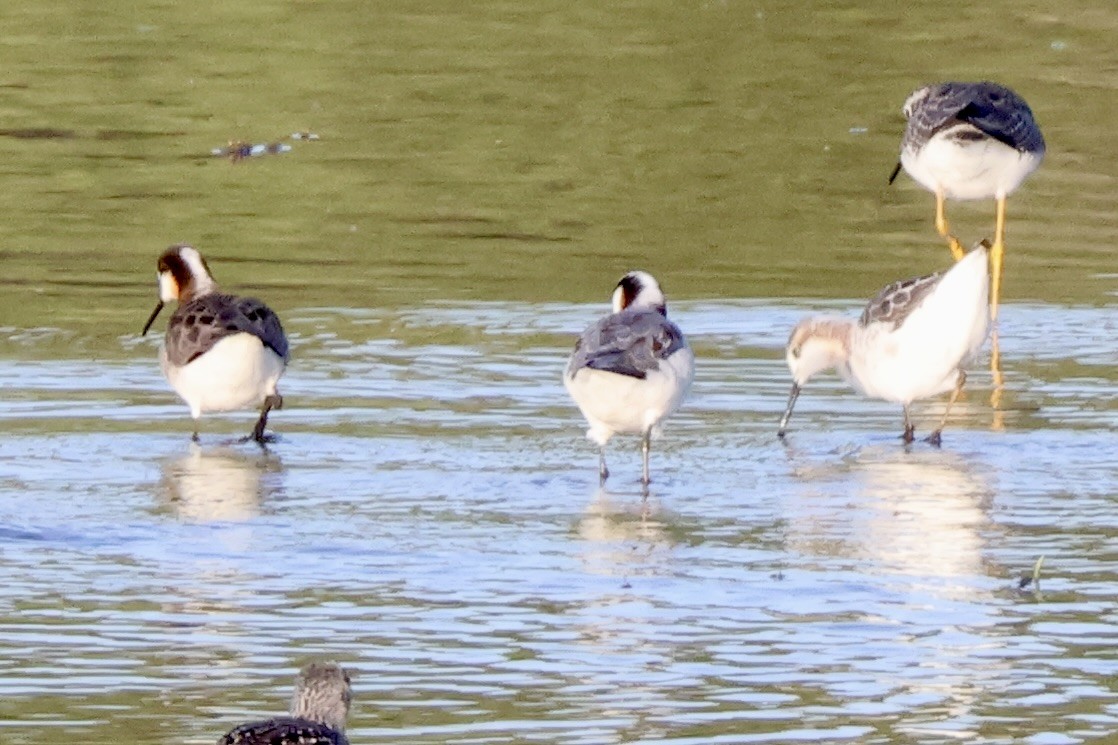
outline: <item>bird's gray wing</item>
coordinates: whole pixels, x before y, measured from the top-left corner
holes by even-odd
[[[904,321],[924,300],[941,280],[946,272],[942,271],[920,277],[894,282],[883,288],[866,306],[859,320],[859,326],[866,327],[873,323],[890,323],[894,329],[898,328]]]
[[[648,372],[656,369],[661,361],[686,346],[685,338],[679,328],[659,312],[646,310],[631,311],[627,310],[603,318],[586,330],[578,340],[568,368],[568,373],[573,374],[584,367],[642,379],[647,377]]]
[[[1020,151],[1034,152],[1045,148],[1043,137],[1026,102],[1011,90],[995,83],[981,82],[977,83],[944,83],[935,88],[913,114],[919,120],[912,125],[930,135],[961,122],[969,124],[987,136]]]
[[[278,717],[270,720],[242,725],[230,731],[218,741],[218,745],[349,745],[346,736],[323,724],[300,718],[288,717]]]
[[[960,119],[971,124],[989,136],[1017,150],[1033,152],[1044,149],[1044,140],[1027,103],[1012,91],[1001,86],[988,84],[977,84],[969,100],[956,116]]]
[[[248,333],[256,336],[286,362],[289,358],[289,346],[277,315],[260,300],[214,293],[197,298],[179,307],[172,316],[168,326],[165,342],[168,358],[173,364],[184,365],[206,352],[225,337],[239,333]]]

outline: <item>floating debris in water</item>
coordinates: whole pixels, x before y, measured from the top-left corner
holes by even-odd
[[[1045,556],[1041,555],[1037,560],[1034,565],[1031,573],[1024,574],[1018,581],[1018,590],[1026,590],[1031,584],[1035,593],[1039,593],[1040,589],[1040,579],[1041,569],[1045,560]]]
[[[245,158],[271,154],[279,154],[288,152],[292,150],[292,146],[283,142],[277,142],[257,144],[237,140],[231,142],[225,147],[211,149],[211,155],[224,158],[228,158],[233,162],[237,162]],[[317,133],[306,131],[292,133],[290,139],[300,141],[316,141],[320,139]]]
[[[245,158],[268,154],[277,154],[287,152],[292,149],[290,145],[283,143],[252,144],[239,141],[233,141],[227,147],[211,149],[211,154],[220,157],[227,157],[235,162]]]

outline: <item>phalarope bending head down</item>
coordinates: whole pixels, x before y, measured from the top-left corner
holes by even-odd
[[[679,407],[693,379],[694,357],[680,328],[667,319],[665,298],[656,280],[646,272],[633,271],[621,278],[612,296],[613,312],[587,328],[577,341],[564,375],[564,384],[590,425],[586,436],[600,446],[599,481],[604,482],[609,474],[605,461],[605,444],[617,433],[639,434],[642,438],[643,466],[642,484],[649,484],[649,454],[651,437],[659,432],[662,422]]]
[[[1041,163],[1047,147],[1028,103],[1009,88],[992,82],[946,82],[917,89],[909,96],[902,110],[908,122],[902,139],[900,159],[889,180],[891,184],[902,167],[914,180],[936,195],[936,229],[948,241],[956,261],[963,257],[963,247],[950,231],[944,208],[945,199],[971,200],[995,198],[996,202],[995,239],[990,253],[993,267],[991,316],[996,319],[1004,256],[1005,211],[1006,199]]]
[[[334,662],[315,662],[304,667],[296,678],[296,685],[290,708],[290,715],[242,725],[231,730],[219,741],[219,745],[348,745],[345,728],[352,698],[349,674]]]
[[[175,299],[179,303],[169,322],[160,355],[161,369],[172,387],[189,406],[195,422],[194,440],[198,440],[197,421],[203,412],[227,411],[261,407],[261,413],[250,438],[262,444],[270,440],[264,433],[269,410],[282,408],[282,398],[277,391],[277,383],[289,359],[288,343],[280,322],[275,313],[259,300],[220,293],[205,260],[195,248],[187,245],[175,245],[166,250],[157,261],[160,299],[142,331],[145,335],[166,303]]]
[[[988,301],[988,244],[984,241],[949,270],[888,285],[870,301],[858,321],[832,317],[810,317],[797,324],[788,340],[786,360],[794,380],[788,403],[777,433],[783,438],[796,401],[802,388],[814,374],[833,368],[863,395],[901,404],[904,408],[904,442],[913,442],[915,432],[908,413],[911,402],[950,390],[954,390],[940,425],[926,440],[939,446],[942,429],[967,377],[961,367],[980,349],[986,338],[989,324]]]

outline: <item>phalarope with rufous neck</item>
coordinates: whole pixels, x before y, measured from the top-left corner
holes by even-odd
[[[263,445],[272,438],[264,432],[269,410],[282,408],[283,400],[277,390],[277,383],[289,360],[288,342],[277,315],[260,300],[220,293],[206,262],[196,249],[187,245],[176,245],[166,250],[157,261],[160,299],[141,333],[146,334],[167,301],[178,300],[178,306],[170,319],[160,355],[161,369],[172,387],[189,406],[195,423],[193,439],[198,440],[198,420],[202,413],[261,407],[261,414],[249,438]]]
[[[667,318],[665,298],[656,280],[646,272],[636,271],[627,274],[618,282],[612,297],[613,312],[592,325],[580,336],[566,368],[564,384],[590,425],[586,436],[600,446],[599,475],[603,484],[609,475],[605,460],[605,446],[615,433],[641,434],[643,458],[642,482],[646,488],[650,481],[649,466],[650,439],[659,432],[662,422],[679,407],[691,383],[694,373],[694,356],[681,330]]]

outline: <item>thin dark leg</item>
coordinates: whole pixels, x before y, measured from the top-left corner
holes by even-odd
[[[643,469],[642,484],[647,488],[650,482],[650,472],[649,465],[650,447],[651,429],[644,433],[642,440]]]
[[[251,435],[245,439],[250,439],[262,445],[275,441],[275,437],[271,435],[265,435],[265,429],[269,412],[273,409],[281,409],[283,404],[282,396],[278,394],[273,394],[266,397],[264,401],[260,416],[255,426]]]
[[[913,442],[915,438],[914,434],[915,430],[914,426],[910,420],[908,405],[904,406],[904,432],[902,436],[902,439],[904,443],[908,444]]]
[[[609,471],[606,465],[605,454],[605,446],[603,445],[600,450],[599,474],[600,480],[600,485],[604,485],[609,476]]]
[[[200,443],[200,438],[199,434],[196,429],[192,434],[191,440],[195,443]]]

